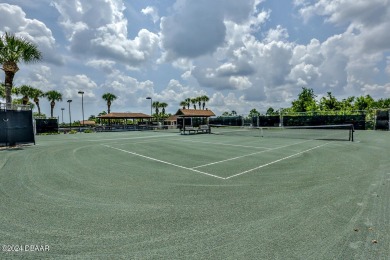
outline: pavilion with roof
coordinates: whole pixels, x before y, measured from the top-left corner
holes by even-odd
[[[207,110],[187,109],[179,109],[175,114],[178,118],[178,124],[179,128],[182,127],[190,126],[190,127],[202,125],[208,125],[209,123],[209,118],[216,115],[210,110],[206,109]]]

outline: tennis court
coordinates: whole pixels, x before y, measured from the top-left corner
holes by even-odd
[[[259,135],[231,136],[221,133],[226,129],[220,129],[211,134],[180,135],[176,132],[164,131],[106,133],[47,136],[37,136],[37,145],[0,151],[0,241],[3,246],[0,258],[33,258],[166,259],[386,259],[390,251],[390,187],[389,132],[355,131],[355,142],[348,141],[348,131],[337,137],[312,138],[307,132],[302,136],[266,137],[262,130]],[[48,246],[50,250],[16,251],[17,247],[26,249],[25,245]]]

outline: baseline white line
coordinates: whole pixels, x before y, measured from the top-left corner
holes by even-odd
[[[277,160],[271,162],[254,168],[234,175],[224,178],[227,179],[233,178],[250,172],[251,172],[259,169],[276,163],[290,158],[307,152],[324,146],[329,144],[333,142],[329,142],[324,144],[323,144],[297,153]]]
[[[182,166],[168,162],[164,161],[154,158],[143,155],[125,150],[117,148],[107,145],[101,145],[103,146],[120,151],[126,153],[134,155],[147,159],[154,161],[155,161],[172,166],[183,169],[191,171],[202,174],[216,178],[222,179],[225,180],[225,178],[215,175],[207,173],[190,168]]]
[[[105,139],[88,140],[84,140],[87,141],[93,142],[98,141],[108,141],[125,140],[139,139],[156,138],[163,137],[178,136],[176,135],[172,135],[174,134],[170,135],[165,134],[163,135],[146,136],[140,137],[135,137],[121,138]]]
[[[194,167],[192,168],[194,169],[208,166],[216,164],[225,162],[242,158],[253,155],[267,152],[279,149],[284,148],[295,145],[311,141],[314,141],[312,140],[307,140],[305,141],[296,143],[284,146],[273,148],[268,148],[268,150],[261,151],[248,154],[231,158],[219,161],[206,164]]]

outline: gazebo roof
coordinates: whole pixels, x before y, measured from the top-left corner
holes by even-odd
[[[118,112],[114,112],[104,115],[98,116],[98,118],[105,119],[149,119],[154,117],[141,113],[136,113]]]
[[[83,124],[86,125],[95,125],[96,124],[95,121],[87,120],[83,121],[80,121],[80,124],[83,125]]]
[[[169,116],[166,120],[165,118],[165,121],[176,121],[178,117],[177,115],[173,115]]]
[[[176,112],[175,116],[176,115],[180,117],[208,117],[215,116],[215,114],[210,110],[205,110],[187,109],[180,109]]]

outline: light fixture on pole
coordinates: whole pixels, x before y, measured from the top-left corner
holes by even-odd
[[[150,97],[146,97],[146,99],[150,99],[151,103],[150,110],[151,108],[151,113],[150,113],[152,117],[152,98]]]
[[[71,114],[70,103],[73,101],[69,99],[68,101],[67,99],[67,101],[69,105],[69,115],[70,129],[71,131],[71,125],[72,127],[71,122]]]
[[[65,109],[66,108],[61,108],[62,112],[62,125],[64,122],[63,117],[63,113]]]
[[[82,95],[82,114],[83,124],[82,124],[84,128],[84,112],[83,101],[83,97],[84,91],[77,91],[79,92],[77,93]]]

